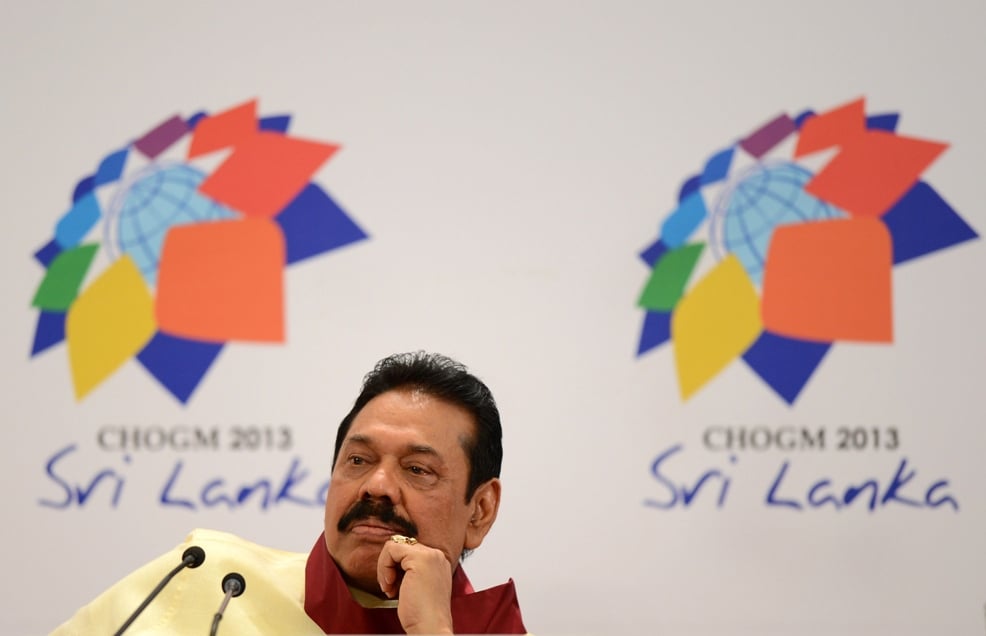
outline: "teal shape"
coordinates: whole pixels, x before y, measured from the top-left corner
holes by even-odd
[[[696,191],[684,198],[679,205],[664,221],[661,228],[661,241],[669,247],[675,248],[684,244],[707,217],[707,211],[704,200],[700,193]]]
[[[76,201],[71,208],[58,222],[55,229],[55,240],[62,248],[71,248],[80,244],[85,237],[100,219],[101,211],[98,201],[92,191]]]

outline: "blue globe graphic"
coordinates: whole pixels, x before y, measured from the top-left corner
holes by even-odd
[[[768,246],[774,231],[778,226],[848,216],[843,211],[818,199],[804,191],[804,186],[813,176],[810,171],[790,162],[760,163],[740,175],[725,189],[714,209],[710,232],[711,244],[719,259],[730,253],[736,255],[755,284],[761,285]]]
[[[169,164],[152,164],[139,173],[117,193],[110,207],[106,231],[115,233],[115,240],[108,237],[106,242],[114,256],[124,253],[131,257],[150,286],[155,286],[162,245],[169,229],[175,226],[237,217],[236,213],[197,192],[197,188],[206,176],[203,172],[182,163]]]

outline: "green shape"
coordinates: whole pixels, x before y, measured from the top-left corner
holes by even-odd
[[[705,243],[695,243],[676,248],[665,253],[654,266],[652,273],[638,301],[639,306],[651,311],[669,312],[673,309],[682,295],[689,278],[705,246]]]
[[[33,306],[45,311],[66,312],[77,296],[90,265],[98,249],[98,244],[86,244],[61,252],[48,267],[45,277],[41,282],[32,302]]]

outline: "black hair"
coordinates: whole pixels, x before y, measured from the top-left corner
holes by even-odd
[[[474,434],[464,449],[471,465],[466,492],[466,502],[470,500],[478,487],[492,478],[499,477],[502,461],[502,433],[499,412],[491,392],[483,382],[469,372],[464,365],[444,355],[419,351],[392,355],[378,362],[364,378],[361,391],[350,411],[341,422],[337,432],[333,462],[334,468],[344,441],[355,417],[370,400],[388,391],[399,389],[414,389],[464,408],[472,414],[475,421]]]

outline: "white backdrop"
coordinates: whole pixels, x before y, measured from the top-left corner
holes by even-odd
[[[335,427],[357,393],[361,376],[378,358],[395,351],[430,349],[460,358],[490,384],[501,406],[505,430],[504,501],[496,528],[466,566],[477,588],[515,578],[528,628],[537,633],[814,634],[982,634],[986,627],[986,510],[984,506],[986,431],[981,417],[985,251],[975,240],[895,268],[893,345],[837,344],[793,406],[786,405],[739,361],[683,404],[669,347],[635,358],[642,312],[634,305],[648,274],[637,257],[677,201],[678,188],[712,153],[782,112],[822,111],[865,96],[869,112],[901,112],[900,133],[951,144],[924,176],[979,233],[986,228],[982,199],[986,49],[983,2],[676,3],[642,2],[209,3],[175,1],[167,3],[9,3],[0,11],[2,195],[8,221],[3,241],[3,377],[5,520],[0,536],[8,552],[0,632],[44,634],[123,574],[176,544],[193,527],[213,527],[285,549],[307,551],[321,529],[321,509],[296,505],[185,508],[160,504],[159,492],[178,461],[183,471],[172,492],[191,497],[216,475],[233,484],[283,477],[295,457],[311,473],[298,492],[311,497],[327,476]],[[256,97],[262,114],[292,114],[292,134],[343,145],[316,177],[371,238],[287,269],[287,341],[282,345],[229,344],[185,407],[132,361],[80,403],[74,400],[64,344],[29,359],[36,315],[29,305],[43,271],[32,258],[69,204],[73,186],[108,153],[175,113],[218,112]],[[875,478],[886,488],[903,456],[916,472],[906,492],[919,500],[934,481],[945,480],[960,509],[896,506],[797,510],[765,504],[765,492],[786,460],[785,496],[798,497],[823,476],[842,486]],[[105,451],[96,444],[99,429],[290,427],[294,445],[284,451]],[[702,433],[711,426],[826,429],[827,449],[717,452],[702,446]],[[727,504],[717,508],[712,490],[668,511],[644,505],[669,493],[649,472],[656,456],[678,443],[685,448],[665,474],[691,485],[713,467],[731,477]],[[117,476],[65,510],[40,503],[65,499],[64,491],[44,470],[52,455],[74,442],[79,450],[58,470],[83,488],[104,468]],[[898,430],[900,448],[837,452],[834,444],[839,426]]]

